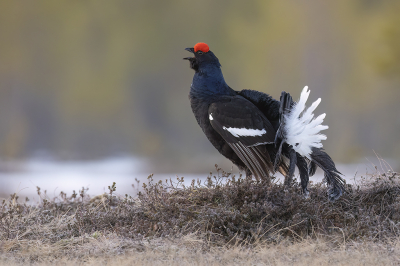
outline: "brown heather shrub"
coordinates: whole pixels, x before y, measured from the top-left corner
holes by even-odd
[[[151,174],[136,198],[126,195],[122,198],[115,196],[116,184],[109,186],[110,193],[91,198],[84,188],[68,197],[64,192],[50,201],[38,188],[38,193],[42,199],[38,204],[21,203],[16,194],[12,195],[9,200],[4,200],[0,207],[0,248],[3,254],[12,254],[21,251],[28,246],[22,243],[41,243],[41,245],[57,245],[58,250],[66,249],[72,242],[88,238],[95,239],[100,236],[113,235],[125,239],[142,241],[146,239],[178,239],[188,235],[195,236],[202,241],[202,249],[226,245],[252,247],[262,244],[272,244],[284,241],[295,242],[304,239],[330,238],[335,243],[339,245],[347,241],[363,242],[364,241],[384,243],[399,236],[400,214],[400,176],[393,172],[363,178],[357,185],[346,185],[347,192],[335,203],[328,202],[325,185],[318,183],[309,185],[310,198],[306,199],[302,196],[300,185],[295,182],[289,190],[275,182],[270,183],[237,177],[218,169],[215,176],[210,175],[204,184],[198,181],[193,180],[190,186],[185,186],[183,176],[175,182],[171,180],[155,182]]]

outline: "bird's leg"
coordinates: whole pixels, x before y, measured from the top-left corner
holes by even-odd
[[[285,178],[285,186],[287,186],[287,187],[291,185],[293,180],[294,170],[295,172],[295,167],[297,162],[297,158],[295,150],[291,148],[289,152],[289,161],[290,159],[289,170],[287,175]]]

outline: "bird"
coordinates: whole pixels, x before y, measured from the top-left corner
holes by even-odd
[[[189,61],[191,69],[195,71],[190,88],[189,98],[191,107],[197,122],[212,145],[224,156],[240,169],[246,173],[246,177],[269,181],[276,172],[280,172],[285,178],[284,183],[285,187],[290,186],[293,182],[296,165],[299,170],[301,189],[305,197],[309,197],[308,185],[310,176],[314,175],[318,166],[324,171],[324,178],[328,188],[328,200],[333,202],[342,196],[345,190],[345,182],[330,156],[326,153],[321,142],[328,137],[320,132],[329,128],[322,124],[326,114],[314,117],[314,111],[322,100],[316,100],[310,107],[306,108],[306,102],[310,93],[306,85],[303,89],[297,102],[285,91],[281,92],[280,101],[265,93],[247,89],[237,91],[228,86],[224,78],[219,60],[206,43],[199,42],[193,47],[184,49],[194,54],[193,56],[182,58]]]

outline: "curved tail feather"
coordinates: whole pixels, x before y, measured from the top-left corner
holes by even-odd
[[[281,160],[282,151],[283,145],[286,141],[286,124],[285,126],[286,121],[285,116],[289,114],[292,107],[295,104],[290,94],[283,91],[281,94],[280,100],[279,119],[279,123],[280,125],[275,136],[275,145],[278,150],[276,155],[275,158],[274,166],[275,172],[278,167]]]
[[[324,171],[324,175],[327,183],[329,187],[328,195],[329,201],[334,201],[338,199],[342,195],[344,191],[345,182],[340,175],[342,175],[336,168],[334,163],[330,156],[320,148],[313,148],[311,155],[312,162],[314,163]]]
[[[310,107],[306,109],[306,102],[310,93],[306,85],[302,92],[298,103],[294,102],[288,93],[282,92],[280,100],[281,104],[280,109],[280,124],[275,137],[275,143],[277,150],[274,167],[276,169],[279,164],[282,154],[290,159],[288,175],[287,178],[291,178],[295,164],[299,167],[303,191],[307,195],[307,186],[309,177],[315,174],[317,165],[323,170],[326,181],[329,187],[328,195],[329,201],[335,201],[343,194],[345,183],[330,156],[323,151],[321,141],[327,137],[319,132],[329,128],[322,124],[326,114],[322,114],[315,118],[313,113],[319,104],[321,99],[314,102]],[[281,148],[286,146],[285,151]],[[293,152],[298,155],[295,156]]]

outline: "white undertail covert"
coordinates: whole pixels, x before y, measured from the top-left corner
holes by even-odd
[[[315,118],[313,112],[322,100],[319,98],[305,111],[306,105],[305,105],[310,93],[307,86],[305,86],[301,93],[299,101],[295,105],[288,114],[284,115],[285,122],[286,140],[287,143],[293,146],[294,150],[301,155],[310,159],[310,155],[313,147],[319,148],[323,148],[321,141],[327,139],[326,135],[320,133],[320,131],[328,129],[328,126],[322,124],[326,114],[322,114]]]

